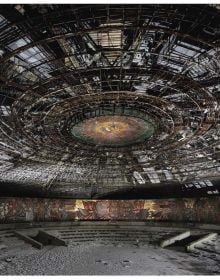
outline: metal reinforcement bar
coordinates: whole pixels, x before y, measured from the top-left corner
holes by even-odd
[[[169,238],[162,241],[161,240],[160,247],[162,247],[163,248],[175,243],[175,242],[186,238],[190,236],[191,232],[190,234],[190,231],[186,231],[186,232],[181,233],[175,236]]]
[[[17,231],[14,231],[14,234],[19,238],[30,244],[34,247],[38,249],[42,249],[43,248],[43,244],[35,240],[28,236],[21,233]]]
[[[212,239],[217,237],[218,234],[216,233],[212,233],[208,234],[201,238],[190,243],[186,246],[186,251],[189,252],[193,251],[195,248],[195,246],[200,245],[202,245],[203,242],[212,240]]]

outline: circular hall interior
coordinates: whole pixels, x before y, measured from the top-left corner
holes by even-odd
[[[220,147],[220,4],[46,4],[0,4],[0,274],[157,274],[220,274],[219,258],[220,244]],[[51,266],[46,266],[45,262],[36,261],[42,249],[51,261]],[[56,258],[67,259],[67,268],[56,264]],[[68,255],[79,256],[83,259],[78,262]],[[180,264],[187,257],[186,264]],[[158,267],[161,258],[161,268]]]

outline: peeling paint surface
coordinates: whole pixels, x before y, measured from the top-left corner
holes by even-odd
[[[214,198],[179,199],[159,200],[85,200],[63,199],[15,198],[0,198],[0,222],[3,223],[11,222],[46,221],[63,221],[86,220],[149,220],[154,221],[197,222],[220,224],[220,198]]]

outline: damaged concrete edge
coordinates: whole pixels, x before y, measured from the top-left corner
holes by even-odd
[[[67,246],[67,245],[66,241],[65,241],[61,239],[56,236],[52,235],[52,234],[47,232],[43,230],[39,230],[38,233],[38,237],[40,241],[44,244],[45,243],[54,245],[59,246]]]
[[[200,246],[204,243],[202,242],[209,241],[210,241],[218,236],[218,234],[216,233],[212,233],[208,234],[199,239],[194,241],[190,243],[186,246],[186,251],[188,252],[192,252],[196,247],[196,246],[200,245]]]
[[[160,247],[164,248],[170,245],[176,243],[174,242],[182,240],[190,236],[191,234],[191,232],[190,231],[186,231],[184,232],[169,238],[162,241],[161,240]]]
[[[39,242],[24,234],[20,232],[16,231],[14,231],[14,234],[20,239],[30,244],[34,247],[38,249],[42,249],[43,248],[43,244]]]

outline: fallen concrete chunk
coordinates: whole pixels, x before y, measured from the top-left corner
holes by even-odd
[[[3,244],[0,245],[0,250],[8,248],[7,247],[7,246]]]
[[[175,242],[186,238],[190,236],[191,232],[190,234],[190,231],[186,231],[186,232],[181,233],[177,235],[164,240],[160,243],[160,247],[162,247],[163,248],[175,243]]]
[[[195,248],[195,246],[202,245],[203,243],[203,242],[211,240],[216,237],[217,237],[218,234],[216,233],[212,233],[208,234],[201,238],[190,243],[186,246],[186,251],[188,252],[192,252]]]
[[[43,248],[43,244],[39,242],[24,234],[17,231],[14,231],[14,233],[17,237],[30,244],[34,247],[38,249],[42,249]]]
[[[5,261],[5,262],[9,262],[7,263],[12,262],[12,258],[8,257],[10,258],[6,258]]]
[[[45,231],[41,230],[38,232],[38,236],[37,236],[39,241],[46,245],[53,244],[51,245],[63,246],[67,246],[66,242],[63,240]]]

